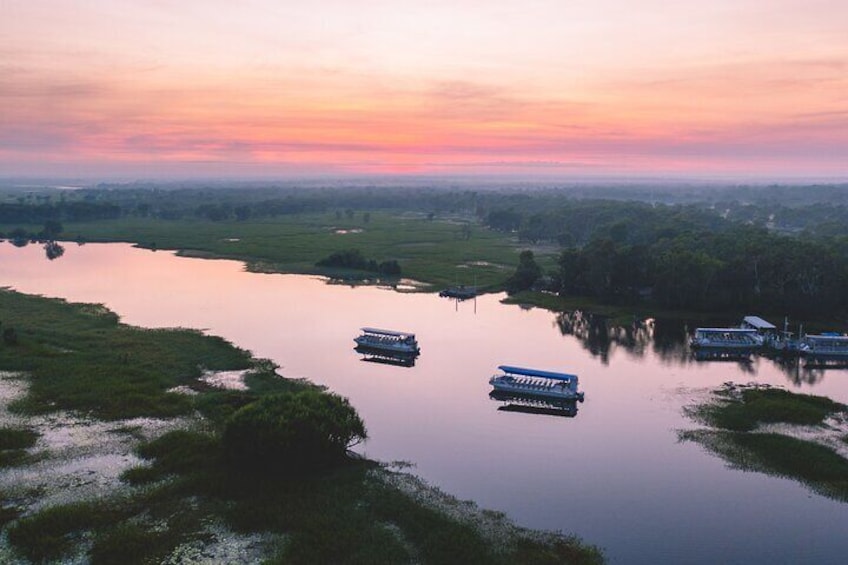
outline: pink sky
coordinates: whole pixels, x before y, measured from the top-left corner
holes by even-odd
[[[349,173],[611,175],[657,175],[848,178],[848,3],[844,0],[714,0],[709,2],[644,0],[523,0],[383,1],[183,0],[179,2],[118,0],[3,0],[0,17],[0,175],[124,176],[345,174]]]

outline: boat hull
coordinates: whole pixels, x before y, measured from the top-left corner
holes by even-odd
[[[396,355],[418,355],[421,349],[416,345],[412,345],[400,343],[381,343],[366,339],[360,338],[355,338],[356,350],[363,350],[371,352],[379,352]]]
[[[577,404],[577,400],[571,399],[561,399],[543,398],[504,392],[493,390],[489,395],[492,400],[505,403],[498,408],[499,411],[546,415],[565,417],[575,417],[578,411]]]

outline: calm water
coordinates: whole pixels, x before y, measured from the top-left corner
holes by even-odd
[[[241,263],[180,258],[170,253],[139,250],[123,244],[67,246],[63,258],[48,262],[40,245],[18,249],[4,243],[0,247],[0,284],[25,292],[107,304],[127,323],[151,327],[200,327],[278,363],[284,376],[308,378],[350,398],[365,420],[371,437],[363,449],[370,458],[413,462],[416,473],[454,495],[509,514],[521,525],[572,532],[603,547],[613,563],[843,563],[848,552],[848,506],[813,494],[791,481],[733,470],[692,443],[678,443],[676,430],[694,427],[681,413],[681,407],[704,397],[705,391],[726,381],[771,383],[848,402],[848,371],[815,372],[784,370],[764,358],[747,365],[723,362],[692,362],[679,345],[684,329],[658,323],[610,333],[592,322],[498,303],[502,296],[486,296],[459,304],[434,296],[328,284],[314,277],[244,273]],[[488,399],[488,379],[500,363],[577,373],[586,398],[574,418],[499,411],[500,403]],[[416,331],[423,353],[412,368],[363,362],[351,347],[361,325]]]

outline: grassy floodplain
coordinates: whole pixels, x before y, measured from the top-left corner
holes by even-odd
[[[371,461],[354,458],[334,469],[305,476],[286,476],[236,468],[223,456],[222,431],[233,412],[267,395],[315,388],[309,383],[279,378],[273,367],[225,341],[190,330],[148,330],[122,325],[115,314],[98,305],[76,304],[0,290],[3,328],[15,328],[17,343],[0,343],[0,383],[24,379],[26,393],[11,403],[1,399],[0,416],[12,416],[17,424],[0,429],[0,453],[15,451],[24,455],[4,462],[0,475],[41,462],[58,469],[68,462],[56,459],[44,437],[56,431],[43,424],[59,413],[66,414],[59,425],[99,426],[107,436],[118,436],[138,457],[121,472],[120,488],[102,488],[51,504],[45,488],[6,489],[0,495],[0,522],[11,547],[0,547],[0,557],[42,562],[81,557],[95,563],[158,563],[168,559],[220,561],[261,560],[270,563],[598,563],[604,559],[598,550],[570,537],[518,528],[500,514],[480,510]],[[206,371],[244,369],[244,390],[222,390],[199,379]],[[460,515],[445,508],[463,509]]]
[[[64,237],[72,240],[79,237],[87,241],[122,241],[162,249],[177,249],[186,255],[244,260],[251,270],[294,273],[340,274],[315,267],[316,262],[344,249],[359,249],[365,257],[379,261],[394,259],[401,264],[403,277],[438,287],[456,284],[474,285],[498,290],[516,267],[521,248],[515,239],[474,224],[467,239],[462,227],[470,221],[459,219],[427,219],[426,215],[418,213],[398,214],[371,211],[367,223],[361,211],[352,218],[338,217],[334,213],[289,215],[271,219],[215,222],[201,219],[175,221],[139,218],[65,224]],[[553,266],[555,252],[539,257],[545,266]]]
[[[821,495],[848,502],[848,460],[840,443],[844,444],[845,430],[840,429],[839,422],[844,426],[848,415],[848,408],[825,397],[793,393],[780,389],[731,386],[714,391],[712,399],[704,403],[687,409],[687,414],[696,421],[708,425],[709,429],[687,430],[680,433],[681,440],[697,442],[735,468],[788,478],[799,482]]]

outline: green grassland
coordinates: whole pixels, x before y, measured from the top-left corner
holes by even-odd
[[[734,394],[726,390],[715,391],[712,400],[687,409],[687,414],[695,420],[708,425],[710,429],[688,430],[680,432],[681,440],[698,442],[710,452],[724,459],[732,467],[791,479],[806,485],[810,490],[834,499],[848,502],[848,461],[826,443],[801,439],[782,433],[760,432],[757,427],[764,424],[781,424],[820,427],[825,437],[827,431],[826,420],[829,416],[845,412],[846,406],[824,397],[793,393],[779,389],[742,389],[741,394]]]
[[[208,542],[207,524],[222,523],[237,533],[264,533],[272,538],[265,552],[271,563],[602,563],[600,551],[573,538],[525,530],[506,523],[507,536],[488,534],[471,520],[460,519],[414,497],[387,479],[392,473],[374,462],[353,457],[332,469],[300,477],[237,467],[225,457],[221,434],[233,412],[267,395],[300,390],[314,385],[277,376],[271,363],[258,360],[224,340],[185,329],[146,330],[121,324],[115,314],[98,305],[70,303],[0,290],[1,328],[15,328],[16,342],[0,341],[0,371],[23,372],[29,383],[28,395],[12,405],[21,424],[0,429],[0,454],[18,454],[0,467],[27,465],[27,455],[50,457],[49,453],[33,454],[39,433],[25,424],[27,415],[69,409],[82,418],[113,421],[132,440],[145,464],[127,469],[122,477],[127,489],[36,510],[0,494],[0,524],[17,556],[36,562],[54,562],[82,553],[93,563],[159,563],[185,544]],[[181,428],[150,439],[120,420],[138,416],[166,418],[179,415],[196,422],[189,430]],[[246,379],[247,390],[217,390],[196,380],[204,370],[224,370],[252,368]],[[177,384],[193,388],[195,395],[183,395],[168,391]]]
[[[339,218],[334,214],[311,214],[280,216],[274,219],[237,221],[182,220],[178,221],[138,218],[65,224],[63,237],[88,241],[123,241],[160,249],[176,249],[187,255],[244,260],[252,270],[275,272],[337,274],[316,267],[315,263],[334,252],[346,249],[358,249],[366,258],[381,261],[395,259],[400,263],[404,277],[439,287],[455,284],[477,285],[489,288],[499,288],[516,267],[521,248],[514,238],[462,220],[428,219],[423,214],[394,214],[372,211],[368,223],[361,212],[352,218]],[[553,252],[538,257],[543,267],[552,267],[555,259]],[[470,238],[463,231],[463,225],[471,225]],[[349,233],[336,233],[345,229]]]
[[[121,324],[116,315],[99,304],[73,304],[0,290],[0,329],[14,329],[18,343],[0,345],[0,370],[27,372],[31,377],[28,395],[12,407],[27,414],[62,409],[81,411],[101,419],[119,419],[143,416],[166,417],[189,413],[193,407],[187,396],[166,391],[176,386],[193,382],[206,370],[232,370],[249,368],[252,363],[249,353],[233,346],[224,340],[187,329],[149,330]]]

